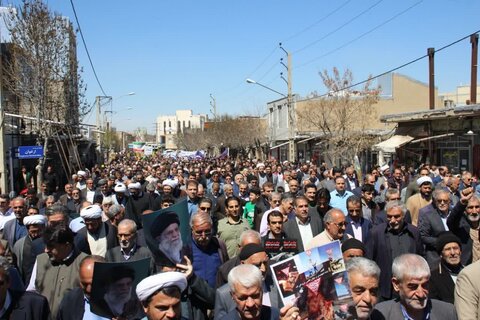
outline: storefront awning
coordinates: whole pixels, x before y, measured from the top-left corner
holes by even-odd
[[[297,144],[303,143],[313,139],[319,138],[321,136],[313,136],[315,137],[311,137],[298,141]]]
[[[388,153],[395,153],[395,149],[400,147],[408,143],[414,139],[414,138],[410,136],[394,135],[388,139],[379,143],[375,145],[374,144],[374,149],[382,151]]]
[[[271,147],[270,146],[270,150],[275,149],[288,144],[289,142],[288,141],[283,143],[282,143],[278,145]]]
[[[452,136],[455,134],[453,133],[449,133],[445,134],[441,134],[436,136],[432,136],[424,138],[417,139],[410,142],[411,143],[417,143],[419,142],[431,140],[438,139],[446,137]]]

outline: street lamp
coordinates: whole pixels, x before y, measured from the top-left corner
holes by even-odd
[[[284,97],[286,97],[288,96],[284,94],[267,86],[260,83],[254,80],[248,78],[247,77],[246,82],[250,84],[255,84],[260,86],[266,89],[276,93]]]
[[[473,153],[474,149],[475,137],[477,134],[473,132],[475,131],[470,130],[463,135],[469,137],[471,141],[470,140],[471,148],[469,154],[469,168],[472,173],[473,171]]]

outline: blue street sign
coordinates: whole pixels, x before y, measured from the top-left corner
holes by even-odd
[[[18,158],[21,159],[32,159],[43,158],[43,146],[19,146],[18,149]]]

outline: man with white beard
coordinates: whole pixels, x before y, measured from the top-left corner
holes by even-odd
[[[473,262],[480,260],[480,241],[478,236],[480,228],[480,199],[474,195],[473,188],[465,188],[460,194],[461,198],[459,202],[456,204],[447,218],[447,223],[449,230],[455,234],[461,241],[461,261],[463,265],[467,265]]]
[[[117,266],[109,270],[105,280],[105,293],[102,300],[98,301],[98,314],[104,317],[120,319],[140,319],[143,315],[143,311],[140,303],[133,293],[133,287],[135,275],[134,270],[129,267],[123,266]]]
[[[165,212],[158,217],[153,223],[151,227],[151,232],[152,238],[158,242],[159,255],[156,258],[156,264],[162,266],[174,266],[177,264],[182,262],[183,256],[182,250],[183,244],[179,228],[180,222],[176,213],[172,212]]]

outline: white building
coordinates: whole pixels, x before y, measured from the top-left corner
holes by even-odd
[[[175,135],[179,132],[183,132],[188,129],[199,129],[203,130],[205,122],[208,120],[207,115],[203,114],[194,115],[192,110],[176,110],[175,115],[164,115],[157,117],[156,134],[157,143],[164,144],[166,149],[177,149],[175,141]]]

